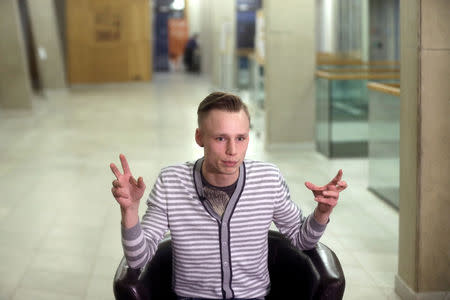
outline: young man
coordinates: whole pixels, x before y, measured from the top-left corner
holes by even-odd
[[[120,205],[122,214],[122,241],[126,258],[131,268],[141,268],[152,258],[163,235],[170,229],[173,247],[174,289],[180,299],[263,299],[267,295],[270,283],[267,262],[269,228],[273,221],[280,231],[299,249],[309,249],[314,247],[323,233],[333,208],[337,203],[339,192],[346,188],[346,183],[341,181],[342,171],[327,185],[319,187],[307,182],[306,186],[312,191],[318,204],[314,212],[306,218],[291,200],[288,187],[276,165],[245,159],[249,138],[250,118],[247,108],[237,96],[217,92],[209,95],[200,104],[198,110],[198,128],[195,133],[195,139],[198,145],[204,148],[204,157],[194,162],[163,168],[147,200],[148,208],[140,223],[138,213],[138,206],[145,189],[142,177],[134,179],[124,155],[120,155],[123,173],[112,163],[111,168],[117,179],[113,181],[112,193]]]

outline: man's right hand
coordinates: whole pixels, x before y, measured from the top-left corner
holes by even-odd
[[[117,167],[114,163],[110,163],[110,167],[116,178],[112,183],[113,186],[111,190],[113,195],[118,203],[119,203],[122,211],[123,218],[130,213],[137,216],[139,206],[139,202],[144,192],[146,187],[142,177],[139,177],[137,181],[132,175],[130,170],[126,159],[124,155],[120,154],[120,159],[123,170],[123,174],[122,175]]]

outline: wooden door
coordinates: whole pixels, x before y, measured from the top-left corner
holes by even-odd
[[[68,78],[70,83],[90,83],[151,80],[152,67],[151,42],[151,11],[148,0],[66,0],[67,40],[67,56]]]

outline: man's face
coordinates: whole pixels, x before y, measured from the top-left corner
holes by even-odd
[[[202,147],[204,147],[204,166],[203,170],[209,174],[204,174],[205,177],[213,177],[219,180],[230,178],[236,180],[239,173],[239,168],[243,161],[248,147],[249,139],[249,120],[245,112],[242,110],[238,112],[230,112],[214,109],[205,117],[196,132],[196,142]]]

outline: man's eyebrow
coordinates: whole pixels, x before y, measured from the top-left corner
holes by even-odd
[[[213,136],[231,136],[231,135],[224,133],[216,132],[218,133],[212,133]],[[250,134],[246,133],[240,133],[236,134],[236,136],[247,136]]]

